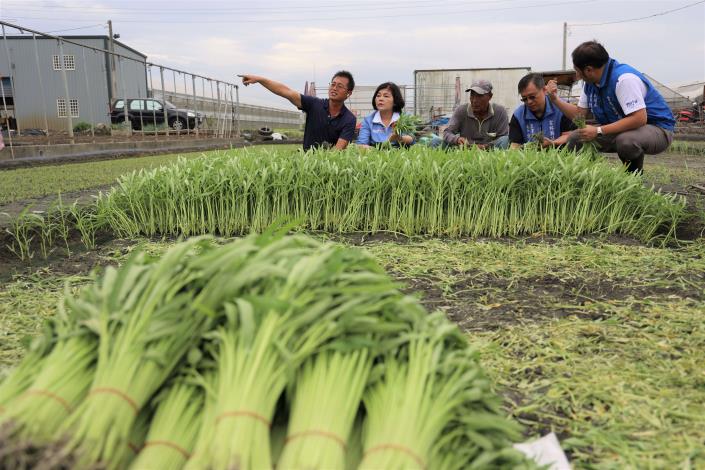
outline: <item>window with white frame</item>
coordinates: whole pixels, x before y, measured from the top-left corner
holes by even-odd
[[[66,100],[63,98],[59,98],[57,101],[57,115],[59,118],[63,118],[67,117],[67,113]],[[79,118],[79,104],[77,99],[70,99],[69,103],[71,115],[72,118]]]
[[[70,103],[69,101],[71,116],[74,117],[79,117],[79,104],[77,99],[70,99]]]
[[[64,68],[67,70],[75,70],[75,55],[64,55]],[[57,71],[61,69],[61,62],[60,55],[53,55],[52,60],[53,70]]]
[[[75,56],[73,55],[64,55],[64,66],[66,70],[75,70]]]

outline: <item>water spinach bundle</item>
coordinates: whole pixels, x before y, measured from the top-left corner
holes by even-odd
[[[526,463],[509,445],[519,437],[517,425],[505,419],[468,339],[439,312],[429,315],[416,299],[403,294],[371,257],[362,251],[301,236],[286,236],[269,232],[222,244],[204,237],[177,243],[158,259],[137,250],[120,268],[109,268],[78,293],[65,295],[60,313],[17,369],[0,383],[4,400],[0,418],[8,431],[0,432],[0,468],[28,468],[50,461],[55,467],[124,469],[238,469],[303,468],[307,469],[388,468],[519,468]],[[39,370],[28,374],[29,365]]]

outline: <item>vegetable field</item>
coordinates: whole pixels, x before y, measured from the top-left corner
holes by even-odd
[[[611,160],[590,161],[574,155],[542,152],[448,153],[420,150],[299,154],[296,150],[251,149],[180,159],[123,176],[109,189],[77,204],[65,196],[42,207],[5,220],[0,275],[0,461],[32,467],[38,459],[76,468],[98,464],[116,468],[256,468],[452,468],[519,468],[527,465],[508,445],[554,431],[575,468],[698,468],[705,465],[705,416],[702,412],[705,331],[700,320],[705,307],[705,242],[701,235],[705,199],[687,188],[705,180],[701,156],[684,150],[685,168],[647,163],[646,180],[623,174]]]

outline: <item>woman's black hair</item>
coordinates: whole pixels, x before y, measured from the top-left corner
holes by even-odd
[[[378,86],[374,93],[372,97],[372,105],[374,110],[377,110],[376,99],[377,94],[382,90],[387,89],[391,91],[393,99],[393,112],[401,113],[401,112],[405,105],[405,101],[402,95],[399,86],[392,82],[385,82]]]

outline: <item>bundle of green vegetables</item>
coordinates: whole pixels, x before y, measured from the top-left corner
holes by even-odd
[[[405,135],[414,135],[417,131],[418,127],[422,124],[422,120],[417,116],[411,114],[401,113],[398,119],[394,125],[394,132],[400,136]]]
[[[591,141],[583,142],[582,143],[581,151],[585,154],[591,159],[596,160],[600,155],[600,145],[594,140]],[[573,120],[573,122],[578,129],[583,129],[587,126],[587,122],[584,116],[576,116]]]
[[[76,296],[65,296],[62,328],[50,328],[41,342],[46,349],[35,348],[0,387],[7,399],[2,419],[13,425],[9,433],[0,432],[0,466],[22,467],[23,452],[3,453],[2,449],[33,449],[27,452],[72,468],[238,469],[297,468],[307,469],[388,468],[517,468],[524,460],[507,445],[518,436],[516,426],[503,418],[468,340],[440,312],[429,316],[415,299],[402,294],[380,267],[364,252],[304,237],[265,233],[218,246],[212,239],[198,238],[176,244],[157,260],[137,251],[120,268],[110,268]],[[28,366],[39,367],[37,374],[28,374]]]

